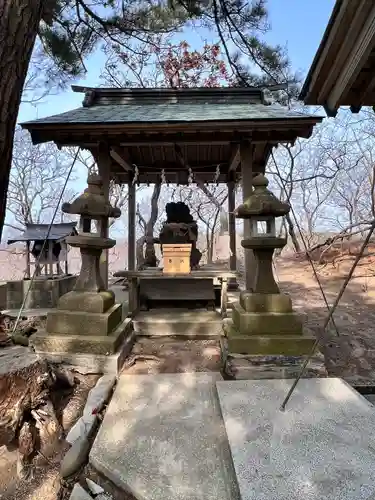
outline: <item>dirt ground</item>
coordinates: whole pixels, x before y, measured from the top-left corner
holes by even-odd
[[[369,385],[375,385],[375,257],[366,255],[360,262],[333,316],[336,327],[331,324],[323,336],[322,327],[328,311],[309,262],[301,261],[297,258],[284,258],[277,261],[275,274],[281,289],[291,295],[295,310],[304,314],[306,326],[312,329],[316,335],[322,336],[321,349],[325,356],[329,375],[342,377],[354,386]],[[354,256],[346,255],[336,259],[334,264],[330,263],[322,265],[314,264],[328,303],[331,306],[335,300],[354,261]]]
[[[281,289],[291,295],[295,310],[303,315],[306,326],[318,336],[322,336],[321,346],[330,376],[342,377],[354,386],[375,386],[375,263],[375,258],[370,255],[363,258],[346,290],[334,315],[334,321],[323,335],[322,326],[328,313],[323,297],[309,262],[296,257],[280,258],[276,262],[275,275]],[[139,339],[132,353],[137,356],[135,362],[123,369],[123,373],[168,373],[190,371],[219,371],[221,366],[220,353],[220,343],[216,340],[197,340],[183,341],[163,339]],[[61,460],[67,446],[60,442],[51,451],[47,459],[41,456],[37,457],[34,478],[28,482],[16,480],[16,451],[8,451],[4,448],[0,448],[0,500],[56,500],[61,485],[58,472]],[[88,392],[95,383],[98,376],[82,376],[77,374],[79,381],[72,393],[57,393],[54,403],[58,411],[58,417],[65,431],[69,429],[79,417],[87,397]],[[315,264],[316,270],[328,303],[332,305],[354,260],[354,256],[344,255],[336,259],[335,263]],[[95,472],[86,466],[86,476],[96,479]],[[112,490],[115,499],[123,497]]]
[[[132,366],[124,366],[123,373],[132,374],[159,373],[172,373],[210,371],[220,371],[221,367],[220,354],[220,345],[218,340],[174,340],[165,338],[161,339],[155,338],[139,338],[132,351],[132,355],[140,356]],[[152,359],[147,359],[148,354],[152,356]]]
[[[18,480],[16,473],[17,450],[7,450],[5,446],[0,447],[0,500],[57,500],[60,487],[59,469],[61,460],[68,448],[67,444],[62,440],[54,443],[45,455],[39,455],[35,458],[32,478],[28,480]],[[54,393],[52,398],[57,417],[65,433],[69,430],[81,415],[90,389],[94,386],[99,376],[89,375],[84,376],[74,373],[77,383],[74,388]]]

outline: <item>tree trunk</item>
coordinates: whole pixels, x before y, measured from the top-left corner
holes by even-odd
[[[158,216],[158,205],[161,189],[161,183],[155,183],[151,199],[151,211],[149,219],[146,223],[140,213],[138,207],[137,212],[138,217],[142,220],[142,225],[144,228],[144,234],[136,241],[136,254],[137,268],[140,269],[145,266],[149,266],[153,267],[153,263],[154,261],[156,266],[156,258],[155,249],[153,241],[154,235],[154,229]],[[146,249],[144,253],[144,245],[146,245]]]
[[[217,199],[209,190],[203,182],[197,180],[196,182],[198,186],[214,206],[219,210],[220,214],[220,229],[219,231],[221,235],[229,231],[229,222],[228,215],[225,210],[223,206],[227,199],[228,195],[227,194],[221,204]]]
[[[155,247],[153,242],[154,236],[154,229],[156,222],[158,218],[158,205],[161,189],[161,183],[155,183],[151,199],[151,212],[150,217],[146,225],[145,235],[146,239],[146,254],[147,256],[146,261],[150,261],[153,260],[156,264],[156,258]]]
[[[14,134],[24,85],[40,21],[42,17],[45,0],[0,0],[0,127],[0,242],[1,240],[6,210],[7,195],[11,165]]]
[[[296,234],[295,231],[294,225],[290,216],[290,214],[287,214],[286,217],[285,216],[288,226],[288,231],[290,236],[296,252],[299,253],[301,252],[301,248]]]
[[[137,269],[141,269],[145,266],[144,245],[146,241],[146,236],[144,235],[137,239],[136,244],[136,257]]]

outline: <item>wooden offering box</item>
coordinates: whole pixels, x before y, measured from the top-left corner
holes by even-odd
[[[162,244],[163,260],[163,273],[168,274],[186,274],[191,272],[190,262],[191,250],[192,246],[191,244]]]

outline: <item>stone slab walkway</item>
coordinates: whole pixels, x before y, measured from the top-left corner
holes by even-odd
[[[222,381],[217,382],[218,394],[240,490],[242,500],[371,500],[375,498],[375,408],[363,397],[339,378],[301,380],[291,398],[285,412],[281,412],[279,408],[291,385],[292,380],[255,380],[226,382]]]
[[[216,382],[221,379],[220,373],[185,373],[181,374],[138,375],[121,375],[116,389],[90,454],[90,462],[93,467],[113,481],[117,486],[143,500],[238,500],[239,496],[227,439],[217,397]]]

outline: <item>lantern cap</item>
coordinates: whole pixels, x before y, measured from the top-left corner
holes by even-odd
[[[245,202],[236,209],[235,214],[237,218],[243,218],[245,219],[257,216],[267,216],[278,217],[286,215],[290,210],[289,204],[281,201],[269,190],[267,188],[269,181],[263,174],[258,174],[253,180],[253,192]]]
[[[121,213],[120,209],[116,207],[112,207],[108,200],[106,201],[103,188],[103,182],[101,177],[97,174],[89,174],[87,181],[88,186],[81,195],[76,198],[72,203],[63,203],[62,210],[65,213],[74,214],[94,219],[101,218],[116,218],[120,217]]]

